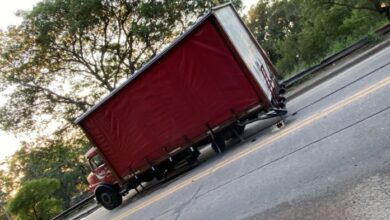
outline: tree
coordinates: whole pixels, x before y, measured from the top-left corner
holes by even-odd
[[[0,109],[0,125],[3,130],[26,133],[32,130],[42,130],[55,120],[59,125],[71,124],[76,117],[94,104],[100,97],[116,88],[118,84],[130,76],[146,62],[168,44],[172,39],[180,34],[201,15],[212,6],[213,2],[209,0],[187,1],[166,1],[148,0],[144,1],[132,0],[82,0],[78,1],[70,0],[47,0],[37,4],[32,11],[20,13],[24,20],[20,26],[14,27],[5,32],[0,34],[1,47],[0,52],[0,91],[9,91],[9,99],[5,106]],[[235,0],[235,4],[240,7],[241,1]]]
[[[300,0],[282,1],[259,0],[257,4],[249,10],[247,21],[248,26],[254,34],[257,40],[268,53],[270,57],[275,63],[283,57],[286,52],[294,51],[294,47],[287,51],[278,50],[278,44],[290,38],[294,38],[297,33],[301,30],[300,23],[300,19],[302,4]]]
[[[339,4],[324,4],[320,1],[310,0],[306,0],[306,5],[308,6],[303,12],[304,14],[302,27],[303,31],[299,35],[298,46],[301,48],[300,53],[302,61],[310,65],[314,64],[326,56],[339,50],[347,46],[353,42],[372,32],[379,27],[386,23],[385,19],[377,13],[373,13],[369,10],[364,9],[365,7],[369,7],[369,1],[365,0],[349,0],[339,1]],[[348,7],[341,5],[342,3],[351,5],[354,7]]]
[[[367,3],[366,5],[355,6],[355,5],[347,3],[336,1],[332,1],[328,0],[330,1],[323,1],[320,3],[325,4],[326,4],[342,6],[347,7],[351,9],[359,9],[366,10],[377,13],[384,14],[385,14],[388,19],[390,20],[390,5],[388,1],[384,0],[368,0]],[[369,6],[367,4],[370,3]]]
[[[14,188],[14,182],[9,173],[4,170],[0,169],[0,183],[1,181],[0,188],[0,203],[7,201],[7,198],[8,200],[10,194]],[[4,164],[0,164],[1,166]]]
[[[35,179],[37,180],[26,181],[16,194],[15,197],[10,200],[7,206],[8,210],[19,219],[29,219],[42,220],[49,219],[61,211],[61,201],[53,197],[54,192],[59,189],[60,185],[58,180],[54,179]]]
[[[63,207],[69,207],[72,198],[77,196],[81,193],[85,192],[87,187],[86,176],[88,174],[88,170],[86,162],[83,156],[88,146],[87,140],[81,136],[76,139],[76,135],[72,135],[73,138],[65,142],[62,138],[50,138],[43,139],[32,144],[26,144],[9,159],[9,172],[13,174],[13,180],[14,184],[23,183],[32,179],[49,178],[53,178],[58,180],[61,186],[54,194],[59,198],[61,198]]]
[[[268,51],[272,60],[281,74],[286,76],[316,63],[325,57],[344,48],[359,39],[368,34],[385,23],[384,17],[377,13],[371,2],[366,0],[341,0],[337,1],[315,0],[280,0],[276,1],[260,0],[249,12],[247,21],[248,25],[253,31],[255,36],[263,47]]]

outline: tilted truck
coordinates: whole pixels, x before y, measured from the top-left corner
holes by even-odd
[[[214,150],[219,153],[225,149],[225,140],[242,134],[247,123],[257,120],[279,116],[285,113],[284,98],[280,95],[283,91],[275,78],[276,70],[262,49],[248,30],[231,4],[226,4],[214,8],[195,23],[191,28],[145,65],[119,87],[76,120],[94,146],[86,154],[92,170],[88,177],[89,190],[94,192],[97,200],[107,209],[113,209],[122,203],[122,196],[130,190],[135,189],[142,183],[162,178],[179,163],[194,163],[199,155],[199,147],[210,143]]]

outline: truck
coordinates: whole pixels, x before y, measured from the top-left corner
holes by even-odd
[[[247,124],[257,120],[282,116],[287,112],[285,108],[284,87],[278,84],[276,70],[265,52],[256,41],[231,4],[226,4],[213,8],[199,19],[186,31],[117,88],[75,120],[94,146],[85,154],[92,171],[88,176],[89,190],[94,193],[97,202],[107,209],[111,210],[121,205],[123,195],[145,183],[155,179],[160,180],[180,164],[194,164],[200,154],[199,148],[210,144],[216,153],[222,153],[226,148],[226,139],[240,138]]]

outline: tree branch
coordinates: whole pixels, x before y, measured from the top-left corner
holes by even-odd
[[[23,86],[30,88],[34,88],[39,90],[44,93],[49,100],[67,104],[72,104],[78,107],[80,110],[85,111],[89,108],[87,107],[91,107],[92,105],[84,101],[79,101],[71,99],[71,98],[60,95],[57,93],[41,86],[35,84],[33,85],[26,83],[21,82],[20,84]]]
[[[94,64],[90,64],[85,58],[85,57],[80,56],[76,51],[67,49],[68,48],[61,48],[61,50],[65,52],[70,53],[71,56],[75,57],[78,62],[82,65],[86,67],[89,71],[89,73],[97,79],[108,91],[112,91],[114,89],[109,82],[105,78],[101,77],[96,69],[95,70],[91,67],[95,65]]]

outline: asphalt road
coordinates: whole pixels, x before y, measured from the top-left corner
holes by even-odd
[[[338,75],[288,102],[289,115],[286,120],[286,125],[280,130],[273,126],[268,128],[270,121],[250,125],[245,133],[246,141],[242,143],[232,143],[227,152],[221,155],[216,155],[208,148],[203,149],[201,161],[198,166],[174,179],[125,200],[122,206],[112,211],[100,208],[85,219],[104,219],[219,219],[390,219],[390,59],[390,48],[387,48]]]

